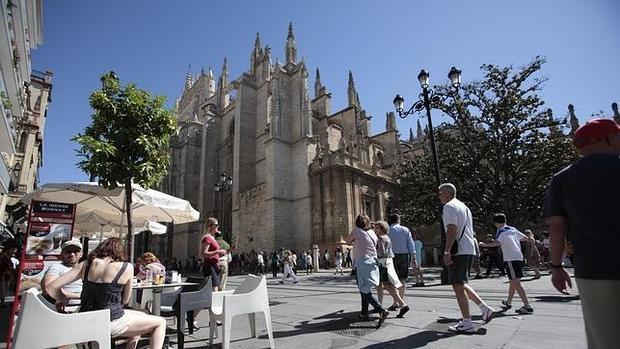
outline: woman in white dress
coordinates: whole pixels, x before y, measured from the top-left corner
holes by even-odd
[[[379,303],[382,303],[383,293],[383,289],[387,290],[389,294],[393,297],[395,305],[396,303],[400,309],[399,313],[396,317],[401,318],[409,311],[409,307],[400,296],[397,289],[402,286],[394,267],[393,260],[394,254],[392,250],[392,245],[388,234],[389,226],[386,221],[379,221],[374,224],[375,231],[377,234],[378,239],[377,248],[377,256],[379,260],[380,283],[376,288],[377,290]]]

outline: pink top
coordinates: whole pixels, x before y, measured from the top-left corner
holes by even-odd
[[[221,249],[219,245],[213,236],[209,234],[207,234],[201,239],[201,244],[206,244],[210,247],[208,247],[208,251],[213,251]],[[209,256],[205,256],[204,259],[207,262],[211,265],[215,265],[219,264],[219,254],[214,254]]]
[[[376,257],[377,255],[376,245],[377,241],[377,237],[375,233],[372,229],[365,231],[362,229],[357,227],[350,233],[353,237],[354,244],[353,249],[353,253],[356,258],[363,257]]]

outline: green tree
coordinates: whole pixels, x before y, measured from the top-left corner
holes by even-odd
[[[485,64],[480,68],[484,73],[482,80],[462,85],[459,95],[436,102],[436,107],[451,119],[435,128],[441,181],[454,183],[457,187],[457,196],[469,206],[472,211],[477,231],[492,229],[492,215],[496,212],[505,212],[511,224],[525,226],[539,221],[541,208],[548,182],[553,174],[576,159],[578,155],[572,145],[569,137],[564,134],[565,122],[553,117],[551,109],[544,109],[544,102],[537,93],[547,79],[538,75],[545,62],[545,58],[538,57],[520,69]],[[403,164],[400,177],[403,188],[401,204],[410,224],[415,226],[432,224],[436,219],[434,211],[437,201],[430,149],[426,149],[425,153]],[[435,91],[448,95],[450,86],[436,86]]]
[[[82,159],[77,166],[106,188],[113,189],[121,185],[125,187],[126,197],[126,207],[131,207],[132,181],[148,188],[160,182],[166,175],[170,161],[169,152],[169,138],[177,131],[176,121],[171,111],[164,107],[165,97],[153,95],[131,83],[121,88],[120,80],[113,71],[101,76],[102,88],[93,92],[89,99],[90,105],[94,111],[91,123],[84,131],[73,138],[81,147],[76,151]],[[128,233],[127,231],[128,250],[133,258],[131,211],[127,210]]]

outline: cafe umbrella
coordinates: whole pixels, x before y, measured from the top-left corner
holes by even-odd
[[[91,236],[91,234],[98,234],[99,242],[108,237],[121,237],[122,239],[123,231],[127,229],[126,225],[122,226],[119,225],[117,220],[110,219],[99,215],[92,211],[90,212],[79,212],[75,219],[74,232],[81,234],[79,235]],[[148,230],[154,235],[161,235],[165,234],[167,230],[167,226],[153,221],[136,219],[132,219],[134,227],[134,235]]]
[[[49,183],[42,186],[37,190],[24,196],[21,201],[29,205],[32,200],[67,203],[76,205],[76,217],[82,214],[93,213],[108,220],[121,227],[127,226],[126,215],[125,190],[123,185],[113,189],[107,189],[95,182],[77,182],[75,183]],[[177,224],[190,223],[200,220],[200,213],[192,207],[189,201],[169,195],[153,189],[145,189],[137,184],[132,184],[132,199],[130,210],[133,224],[147,221]],[[130,257],[133,262],[134,247],[132,234]]]

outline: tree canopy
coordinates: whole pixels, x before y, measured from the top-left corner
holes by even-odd
[[[459,93],[436,104],[435,107],[449,117],[450,121],[439,125],[435,130],[441,181],[454,183],[457,188],[457,197],[470,207],[478,230],[489,231],[492,227],[492,213],[501,212],[506,214],[510,224],[521,226],[540,221],[541,208],[547,185],[552,175],[576,159],[577,154],[569,137],[564,134],[565,122],[554,117],[551,110],[544,108],[544,102],[538,94],[547,78],[538,75],[545,62],[545,58],[537,57],[523,68],[503,67],[487,64],[480,67],[485,76],[479,81],[463,84]],[[403,189],[401,200],[402,210],[409,224],[416,226],[428,225],[436,221],[435,209],[437,201],[430,149],[404,163],[400,172],[400,178]],[[435,92],[448,96],[450,86],[435,86]]]
[[[148,188],[160,182],[166,175],[170,161],[169,148],[170,137],[176,132],[176,121],[171,111],[164,107],[165,97],[152,95],[147,91],[137,88],[134,83],[121,87],[120,81],[113,71],[101,76],[102,88],[91,93],[89,100],[93,111],[91,124],[87,126],[83,134],[79,134],[73,138],[81,147],[76,151],[82,159],[77,166],[95,179],[104,187],[113,189],[121,185],[125,185],[126,195],[126,207],[131,207],[131,186],[132,182]],[[131,210],[127,211],[129,251],[133,257],[131,217]]]
[[[79,168],[93,176],[105,187],[114,188],[130,180],[148,188],[160,182],[166,174],[170,162],[168,150],[170,137],[176,130],[176,120],[170,111],[164,107],[165,96],[153,96],[147,91],[137,88],[135,84],[129,84],[123,88],[115,74],[111,72],[102,76],[103,87],[90,95],[90,105],[93,109],[92,120],[83,133],[73,138],[80,146],[77,154],[84,159],[77,164]]]

